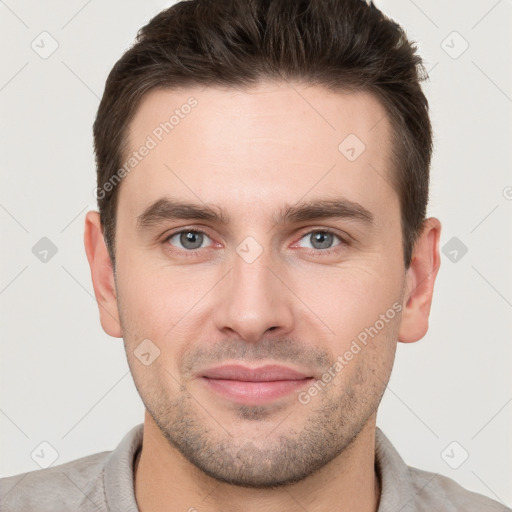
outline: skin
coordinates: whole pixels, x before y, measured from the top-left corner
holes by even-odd
[[[439,264],[440,221],[428,218],[407,271],[403,263],[399,199],[389,180],[390,125],[382,105],[369,93],[340,94],[315,86],[262,82],[252,89],[198,88],[153,91],[146,96],[131,123],[128,140],[130,151],[140,147],[155,128],[192,95],[199,103],[120,183],[116,237],[116,268],[114,273],[104,242],[98,212],[88,212],[85,227],[85,244],[102,325],[109,335],[123,338],[132,375],[146,408],[142,450],[135,469],[135,493],[140,511],[276,511],[377,510],[381,488],[374,470],[376,411],[392,370],[397,342],[415,342],[426,334],[433,290]],[[318,380],[363,330],[372,325],[395,303],[402,308],[306,405],[298,400],[299,389],[263,405],[240,405],[208,388],[195,373],[215,364],[237,362],[253,367],[275,363],[288,365]],[[316,219],[278,225],[274,218],[282,207],[299,201],[342,198],[358,203],[374,215],[373,225],[351,218]],[[136,220],[147,207],[161,197],[172,198],[223,209],[230,218],[226,224],[202,220],[164,220],[140,231]],[[352,163],[337,148],[351,132],[365,142],[366,150]],[[161,351],[152,363],[144,366],[133,352],[147,338]],[[249,264],[236,249],[250,235],[264,251]],[[179,229],[205,231],[202,245],[196,249],[180,243]],[[312,235],[328,228],[336,233],[329,245],[320,247]]]

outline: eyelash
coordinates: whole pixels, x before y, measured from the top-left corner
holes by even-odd
[[[306,236],[315,233],[324,233],[332,235],[340,240],[339,244],[325,250],[319,249],[306,249],[306,254],[313,256],[318,256],[319,254],[328,255],[338,251],[343,246],[347,246],[348,242],[344,239],[336,232],[327,228],[318,229],[318,228],[303,233],[298,240],[302,239]],[[190,232],[205,235],[209,238],[211,238],[206,232],[200,229],[182,229],[168,235],[162,242],[170,246],[169,241],[172,238],[177,235]],[[199,251],[204,248],[189,250],[184,250],[178,249],[173,246],[171,252],[178,256],[193,257],[197,257]]]

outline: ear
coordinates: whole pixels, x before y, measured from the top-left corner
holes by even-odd
[[[417,341],[424,337],[428,329],[428,321],[432,300],[434,284],[440,265],[439,245],[441,225],[438,219],[432,217],[425,220],[423,226],[423,230],[415,245],[410,266],[406,273],[405,290],[401,320],[398,337],[400,342],[408,343]]]
[[[89,211],[86,216],[85,222],[84,243],[88,261],[91,271],[91,275],[96,299],[99,309],[101,325],[105,332],[111,336],[119,338],[123,336],[120,324],[118,311],[113,268],[104,239],[101,225],[99,212],[93,211]]]

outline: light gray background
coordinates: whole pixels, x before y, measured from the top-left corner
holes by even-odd
[[[100,451],[113,449],[131,427],[143,421],[143,407],[128,369],[122,340],[108,337],[101,328],[83,244],[83,226],[86,210],[97,208],[94,200],[95,172],[92,145],[92,125],[107,74],[143,24],[173,2],[76,0],[64,2],[0,1],[0,35],[2,46],[0,73],[0,125],[2,185],[0,192],[0,220],[2,228],[2,263],[0,277],[1,336],[2,341],[0,425],[1,435],[0,477],[38,469],[30,454],[45,440],[58,452],[57,464]],[[512,0],[463,1],[379,0],[376,5],[404,26],[410,38],[417,41],[431,79],[424,87],[430,102],[435,136],[430,212],[443,222],[442,247],[454,236],[469,249],[454,262],[444,253],[432,310],[430,331],[422,341],[408,345],[399,344],[395,368],[380,409],[378,423],[410,465],[447,475],[466,487],[511,505],[512,501],[512,388],[511,384],[512,234],[511,116],[512,112],[511,45]],[[31,251],[42,237],[48,237],[59,251],[44,264]],[[50,50],[51,38],[39,35],[45,30],[58,42],[58,49],[45,60],[31,48],[33,40],[41,52]],[[456,470],[451,468],[463,460],[464,450],[470,455]],[[458,58],[465,41],[470,45]]]

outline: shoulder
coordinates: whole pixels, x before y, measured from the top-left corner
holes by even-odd
[[[21,511],[27,512],[34,511],[41,512],[50,511],[55,512],[69,510],[84,512],[91,510],[99,511],[104,509],[104,495],[103,472],[106,460],[111,452],[105,451],[45,469],[28,472],[0,479],[0,507],[2,512]]]
[[[509,508],[499,502],[464,488],[453,480],[440,474],[426,471],[407,465],[401,457],[391,442],[379,428],[376,428],[376,465],[381,481],[381,501],[378,512],[390,512],[398,510],[406,512],[512,512]]]
[[[431,511],[434,504],[437,511],[456,512],[510,512],[510,509],[496,501],[480,494],[468,490],[449,478],[436,473],[433,473],[409,466],[408,469],[411,483],[414,489],[416,506],[415,510],[422,511]]]

